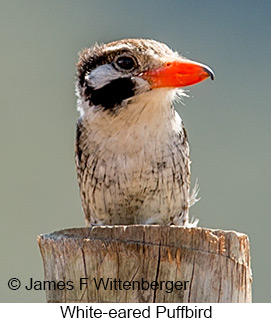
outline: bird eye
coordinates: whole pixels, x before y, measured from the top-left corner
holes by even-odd
[[[129,56],[121,56],[123,57],[119,57],[116,61],[117,66],[122,69],[127,71],[131,70],[136,66],[136,62],[134,58]]]

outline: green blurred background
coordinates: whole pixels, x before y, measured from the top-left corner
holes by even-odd
[[[78,51],[96,42],[105,42],[128,37],[152,38],[164,42],[187,57],[204,63],[213,68],[216,74],[216,82],[206,81],[190,89],[190,98],[185,99],[185,105],[177,105],[188,132],[191,149],[193,182],[199,178],[201,201],[191,209],[191,214],[201,219],[199,226],[244,232],[250,236],[253,276],[253,302],[271,302],[271,297],[270,214],[271,148],[270,67],[271,47],[271,1],[204,1],[186,0],[158,1],[53,0],[0,0],[0,99],[1,106],[0,129],[0,146],[1,162],[0,172],[1,238],[0,301],[5,302],[45,302],[45,294],[41,291],[28,291],[22,288],[17,291],[10,291],[7,286],[8,279],[18,277],[24,286],[31,276],[34,280],[43,280],[43,267],[36,240],[36,235],[64,228],[84,226],[74,166],[74,146],[75,124],[78,117],[74,92],[75,72]]]

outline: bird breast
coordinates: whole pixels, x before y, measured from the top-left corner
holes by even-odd
[[[135,223],[150,222],[163,223],[176,215],[176,210],[180,211],[188,199],[190,173],[189,166],[189,149],[185,131],[182,125],[182,120],[172,107],[170,103],[172,99],[167,91],[157,90],[160,101],[156,96],[155,104],[146,93],[121,109],[118,114],[113,115],[108,111],[98,111],[94,109],[86,110],[82,116],[85,132],[81,144],[87,159],[86,172],[81,182],[81,189],[88,195],[88,199],[93,208],[92,213],[104,223],[107,216],[113,223],[122,223],[121,215],[125,216],[126,223]],[[167,218],[157,221],[156,217],[162,217],[163,214]],[[140,217],[146,216],[146,221]],[[148,220],[149,215],[154,216]],[[132,218],[129,221],[129,213]],[[151,93],[153,98],[155,93]]]

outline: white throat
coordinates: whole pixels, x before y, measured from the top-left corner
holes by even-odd
[[[172,106],[173,101],[177,91],[164,88],[162,89],[156,89],[136,96],[132,99],[127,99],[127,104],[120,108],[116,112],[100,110],[93,106],[89,107],[87,102],[78,102],[84,106],[79,106],[79,110],[83,119],[89,126],[89,139],[90,145],[94,141],[106,146],[99,148],[112,150],[117,149],[118,153],[128,154],[128,152],[135,153],[141,149],[146,145],[150,146],[154,143],[159,143],[162,145],[172,138],[172,136],[177,136],[182,128],[182,120]]]

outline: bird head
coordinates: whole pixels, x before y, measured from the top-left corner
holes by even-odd
[[[104,110],[108,110],[112,111],[124,106],[139,95],[143,95],[152,91],[158,91],[165,88],[169,90],[181,88],[195,84],[209,78],[214,79],[214,73],[210,68],[200,63],[194,62],[185,58],[174,52],[165,44],[153,40],[139,39],[127,39],[100,45],[95,45],[91,48],[85,49],[80,53],[77,65],[77,94],[80,100],[87,103],[90,106],[94,106]]]

